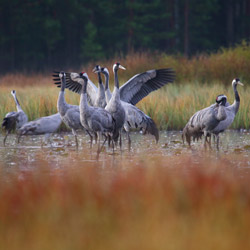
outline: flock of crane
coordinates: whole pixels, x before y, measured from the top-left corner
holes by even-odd
[[[169,68],[154,70],[150,70],[140,74],[137,74],[120,87],[118,77],[118,69],[126,70],[120,63],[113,64],[114,82],[114,89],[112,93],[109,88],[109,70],[98,65],[92,71],[98,75],[98,87],[91,81],[86,72],[76,73],[54,72],[53,79],[60,90],[57,102],[57,114],[39,118],[33,121],[28,122],[28,117],[22,109],[16,95],[15,89],[11,92],[16,104],[17,111],[7,113],[3,120],[2,126],[6,133],[4,139],[4,146],[8,135],[13,131],[17,131],[18,143],[22,135],[36,135],[45,134],[44,140],[47,140],[51,134],[56,132],[63,121],[71,130],[75,138],[76,147],[78,147],[77,130],[83,130],[89,135],[91,148],[94,139],[98,144],[97,154],[97,158],[106,142],[114,149],[114,145],[118,144],[122,150],[122,132],[124,129],[127,135],[128,149],[131,149],[130,129],[140,129],[144,134],[149,133],[155,137],[157,143],[159,139],[159,132],[155,122],[135,105],[146,96],[150,93],[174,81],[175,77],[175,73],[173,69]],[[235,100],[232,105],[228,104],[226,95],[219,95],[216,99],[216,103],[195,113],[190,119],[184,128],[182,134],[183,144],[186,139],[190,147],[191,139],[196,140],[201,139],[204,134],[204,146],[211,145],[211,138],[213,134],[217,139],[217,149],[219,146],[219,134],[230,126],[239,108],[240,100],[236,85],[243,85],[237,77],[232,83],[235,96]],[[80,94],[80,99],[79,106],[68,104],[65,100],[65,89],[68,89],[76,93]],[[101,75],[104,75],[105,80],[105,84],[103,84]]]

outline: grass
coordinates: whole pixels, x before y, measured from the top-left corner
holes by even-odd
[[[240,77],[241,81],[246,84],[243,89],[239,87],[239,91],[241,98],[241,107],[231,128],[241,128],[250,129],[250,97],[248,83],[250,80],[249,70],[250,60],[250,45],[243,41],[241,44],[233,48],[225,49],[221,48],[218,52],[210,54],[201,54],[188,59],[181,56],[173,56],[162,54],[147,52],[139,53],[132,53],[125,56],[116,57],[116,61],[119,61],[128,69],[119,73],[120,83],[122,84],[136,74],[154,68],[172,67],[176,71],[177,77],[175,83],[166,87],[161,90],[151,94],[146,98],[141,101],[137,106],[154,119],[160,129],[182,129],[192,114],[197,111],[212,104],[218,94],[226,94],[230,103],[234,100],[231,84],[233,78]],[[15,107],[12,98],[9,93],[12,89],[16,90],[23,108],[28,115],[30,120],[43,116],[56,113],[56,102],[59,90],[52,83],[51,72],[40,74],[9,74],[5,75],[0,78],[1,91],[0,96],[0,117],[4,117],[7,112],[15,110]],[[96,76],[92,71],[95,64],[110,66],[115,62],[110,60],[91,63],[78,69],[63,69],[66,71],[86,71],[91,79],[97,83]],[[66,95],[69,103],[75,104],[79,104],[79,96],[68,91]],[[111,89],[113,81],[113,74],[111,74]]]
[[[3,179],[0,183],[0,249],[55,249],[65,250],[70,249],[113,249],[117,250],[134,249],[168,249],[172,250],[185,249],[228,249],[249,249],[250,210],[249,173],[237,178],[237,168],[235,168],[231,157],[238,158],[244,166],[244,160],[241,156],[223,156],[219,159],[211,161],[210,156],[203,155],[198,166],[195,159],[188,155],[165,157],[139,155],[130,160],[116,159],[115,164],[110,161],[104,169],[101,162],[87,162],[80,167],[77,159],[82,156],[76,153],[62,162],[59,168],[53,169],[42,156],[34,168],[25,171],[21,170],[9,173],[6,179],[6,172],[2,172]],[[72,156],[76,161],[71,161]]]
[[[226,86],[218,82],[214,82],[213,84],[203,84],[197,82],[193,83],[171,84],[163,88],[164,89],[151,94],[136,105],[147,114],[152,117],[160,129],[177,130],[182,129],[188,120],[196,111],[208,106],[215,102],[216,95],[223,93],[227,95],[229,103],[233,103],[234,97],[232,88],[230,84]],[[48,84],[40,85],[36,84],[31,86],[5,86],[1,88],[0,99],[0,117],[4,117],[7,112],[15,110],[15,105],[10,92],[14,87],[17,92],[17,95],[24,111],[28,114],[29,120],[32,120],[41,116],[49,115],[57,112],[56,103],[59,90],[52,84]],[[250,93],[249,88],[246,83],[244,87],[239,86],[238,89],[241,99],[241,104],[240,109],[232,126],[232,128],[239,129],[241,128],[250,129]],[[79,105],[79,95],[66,90],[66,98],[68,103]]]

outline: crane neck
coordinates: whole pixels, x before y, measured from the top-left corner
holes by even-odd
[[[119,85],[118,74],[118,69],[115,69],[114,72],[114,83],[116,88],[119,89]]]
[[[15,94],[13,95],[16,105],[17,111],[22,111],[22,109],[18,100]]]
[[[99,71],[98,73],[98,80],[99,86],[102,86],[103,85],[101,77],[101,73]]]
[[[109,89],[109,75],[106,71],[104,74],[105,78],[105,91]]]
[[[61,91],[64,92],[65,90],[66,83],[65,80],[64,76],[61,80]]]
[[[83,83],[82,90],[82,94],[87,94],[87,86],[88,80],[84,78],[83,80],[84,82]]]
[[[237,90],[237,84],[234,84],[233,87],[234,92],[235,96],[235,100],[236,102],[240,102],[240,98]]]

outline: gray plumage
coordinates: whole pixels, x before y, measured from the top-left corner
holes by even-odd
[[[62,120],[65,124],[65,125],[71,129],[73,134],[75,137],[76,147],[78,147],[77,133],[76,131],[83,128],[80,121],[80,113],[79,106],[75,105],[71,105],[67,103],[66,104],[65,95],[65,88],[66,80],[65,82],[66,76],[67,75],[63,72],[62,71],[59,75],[59,76],[61,80],[61,89],[59,93],[57,104],[57,109],[60,115]]]
[[[204,146],[206,147],[207,141],[208,143],[207,138],[209,134],[219,123],[220,122],[226,119],[226,114],[225,107],[227,99],[225,95],[219,95],[216,99],[216,104],[214,104],[210,106],[195,113],[190,119],[184,128],[182,136],[183,140],[183,142],[185,137],[187,141],[190,146],[191,138],[192,136],[195,140],[201,138],[202,134],[204,134]]]
[[[86,73],[82,73],[79,78],[83,79],[83,86],[80,98],[80,102],[79,106],[80,110],[80,118],[82,126],[87,130],[97,134],[98,136],[98,145],[97,158],[102,148],[100,145],[101,135],[103,135],[106,137],[102,146],[105,144],[107,137],[111,136],[113,133],[115,129],[115,121],[111,114],[106,110],[100,107],[93,107],[88,105],[87,96],[87,89],[88,77]]]
[[[169,83],[172,83],[175,79],[175,73],[173,69],[169,68],[163,69],[155,69],[144,72],[136,75],[131,78],[124,84],[120,88],[120,100],[130,103],[134,105],[144,98],[151,92],[156,90],[164,86]],[[66,83],[65,87],[76,93],[80,94],[82,85],[79,81],[79,73],[66,73]],[[93,81],[88,80],[87,94],[89,103],[93,106],[97,97],[98,88],[91,82]],[[59,75],[58,77],[59,72],[55,71],[53,77],[54,82],[60,89],[61,85]],[[105,89],[105,94],[111,95],[111,92]]]
[[[119,134],[120,136],[120,149],[122,145],[121,136],[122,128],[124,124],[126,115],[125,114],[125,110],[122,104],[121,105],[120,94],[119,86],[118,73],[118,69],[122,69],[125,70],[125,68],[118,63],[115,63],[113,66],[114,78],[114,90],[111,98],[107,104],[108,105],[104,108],[108,111],[109,111],[115,120],[115,129],[117,133],[113,135],[113,138],[116,142],[118,139]]]
[[[45,136],[45,140],[48,139],[51,134],[56,132],[59,128],[62,122],[62,121],[61,117],[59,113],[56,113],[56,114],[39,118],[33,121],[28,122],[21,127],[17,132],[19,136],[18,137],[18,141],[19,141],[21,136],[26,135],[40,135],[44,134]]]
[[[155,137],[156,142],[158,142],[159,138],[159,132],[157,127],[154,121],[142,111],[140,109],[133,105],[124,101],[120,101],[125,111],[126,119],[124,124],[124,128],[127,134],[128,140],[128,144],[129,150],[131,145],[131,141],[129,133],[131,129],[139,129],[143,131],[143,134],[149,134],[147,133],[154,135]],[[105,78],[105,93],[106,101],[107,103],[111,99],[112,95],[109,88],[109,72],[107,68],[101,68],[101,72],[104,74]]]
[[[6,145],[5,144],[8,134],[23,126],[24,124],[28,122],[28,118],[24,111],[22,109],[18,100],[16,96],[16,91],[12,89],[11,94],[13,97],[16,104],[16,107],[17,111],[10,112],[6,114],[5,118],[4,118],[2,123],[2,127],[6,132],[6,134],[3,141],[4,145]]]
[[[165,68],[167,69],[155,69],[147,71],[143,73],[138,74],[129,79],[126,83],[121,86],[120,91],[120,96],[122,101],[135,105],[150,93],[164,86],[169,83],[172,83],[175,79],[175,74],[174,70],[170,68]]]
[[[99,65],[96,65],[94,69],[93,70],[94,73],[97,73],[98,77],[98,89],[96,97],[94,101],[94,105],[92,106],[97,107],[105,108],[107,103],[106,102],[105,95],[105,91],[104,86],[102,82],[101,75],[101,70]]]
[[[73,72],[69,73],[65,73],[65,87],[63,88],[67,88],[72,91],[79,94],[81,93],[82,86],[80,77],[80,73],[76,73]],[[88,79],[87,92],[88,101],[92,106],[95,104],[98,90],[97,88],[90,79]],[[53,80],[56,82],[54,82],[57,86],[57,87],[61,88],[62,83],[59,75],[60,72],[54,71]]]
[[[243,85],[238,78],[236,78],[232,81],[232,85],[235,97],[234,103],[231,105],[227,104],[225,109],[227,118],[219,123],[212,131],[210,132],[216,136],[216,140],[217,148],[219,148],[219,134],[224,131],[232,124],[239,109],[240,103],[240,98],[237,90],[237,86],[239,85],[243,86]]]

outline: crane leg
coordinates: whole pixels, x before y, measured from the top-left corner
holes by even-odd
[[[90,148],[92,148],[93,141],[93,137],[87,129],[86,131],[90,138]]]
[[[129,153],[131,150],[131,140],[130,135],[128,130],[127,132],[128,146]]]
[[[218,151],[219,149],[219,135],[220,134],[216,135],[216,145]]]
[[[75,138],[76,148],[77,150],[78,148],[78,143],[77,134],[75,130],[73,129],[72,128],[72,132]]]
[[[6,140],[9,133],[9,131],[7,131],[3,141],[4,146],[5,146]]]
[[[120,131],[120,136],[119,140],[120,150],[122,154],[122,128]]]

